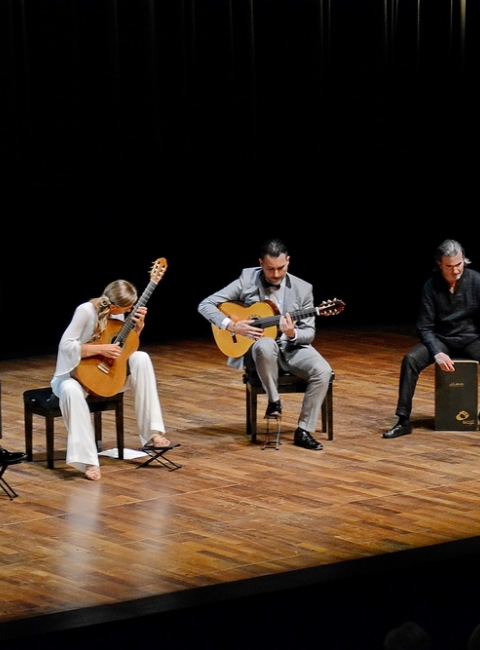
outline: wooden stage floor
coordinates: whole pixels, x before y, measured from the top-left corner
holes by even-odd
[[[281,449],[262,449],[263,420],[259,417],[259,444],[253,445],[245,434],[245,390],[240,372],[226,368],[224,357],[211,340],[174,341],[147,347],[155,365],[168,436],[181,446],[169,456],[183,468],[171,472],[156,463],[137,469],[141,459],[122,460],[102,456],[102,480],[91,483],[65,464],[65,431],[61,420],[56,420],[56,469],[46,469],[43,420],[35,419],[34,442],[35,462],[10,467],[4,476],[19,495],[14,501],[0,494],[0,642],[30,635],[152,614],[223,601],[239,596],[262,597],[259,614],[277,590],[324,585],[315,592],[320,604],[343,607],[346,622],[353,603],[362,621],[359,632],[370,644],[355,647],[379,647],[385,632],[403,618],[418,617],[440,637],[435,647],[441,648],[453,626],[445,596],[458,588],[445,565],[466,557],[473,582],[478,575],[477,538],[480,532],[480,432],[434,432],[434,368],[424,371],[414,400],[414,434],[386,442],[381,433],[393,424],[400,360],[415,340],[410,332],[319,329],[315,344],[334,368],[334,441],[317,432],[325,450],[316,453],[294,447],[292,441],[301,395],[284,395]],[[24,449],[22,391],[48,385],[54,367],[54,355],[1,361],[3,446],[12,451]],[[422,587],[412,578],[415,592],[397,602],[390,589],[406,575],[420,577],[428,564],[436,577],[439,561],[445,578]],[[138,450],[131,399],[126,393],[126,447]],[[474,585],[462,596],[473,606],[462,622],[467,627],[480,616]],[[113,415],[104,413],[104,449],[115,447]],[[336,630],[336,643],[327,638],[321,648],[348,648],[345,630]],[[262,417],[266,398],[259,397],[259,413]],[[224,647],[224,643],[212,638],[211,646]],[[274,626],[279,628],[279,608]],[[375,624],[364,616],[375,615]],[[361,583],[361,593],[352,595]],[[228,647],[236,647],[232,636]]]

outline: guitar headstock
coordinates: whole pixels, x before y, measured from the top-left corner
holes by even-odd
[[[345,303],[341,300],[335,298],[334,300],[324,301],[316,308],[318,315],[325,316],[337,315],[343,311],[345,307]]]
[[[164,257],[160,257],[154,262],[150,271],[150,280],[158,284],[158,283],[162,278],[166,271],[167,267],[167,261]]]

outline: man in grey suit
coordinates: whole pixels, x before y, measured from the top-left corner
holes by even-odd
[[[288,272],[290,258],[285,244],[280,239],[270,239],[262,246],[258,267],[244,269],[239,278],[203,300],[198,307],[200,314],[216,327],[231,332],[232,338],[239,335],[252,339],[253,343],[242,358],[230,359],[228,363],[233,367],[242,368],[244,364],[256,369],[268,398],[265,418],[275,418],[281,416],[282,408],[278,390],[278,377],[280,368],[308,381],[294,437],[294,445],[311,450],[320,450],[324,447],[311,434],[315,432],[320,409],[327,392],[332,372],[330,365],[312,345],[315,334],[315,316],[303,317],[295,323],[289,314],[295,310],[314,308],[312,285]],[[266,336],[261,328],[255,326],[255,319],[234,320],[228,316],[217,307],[223,302],[242,302],[246,307],[265,300],[275,303],[280,316],[277,339]]]

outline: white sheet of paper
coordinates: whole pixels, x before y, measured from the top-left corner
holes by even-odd
[[[135,450],[126,448],[124,448],[124,459],[132,459],[140,457],[147,456],[148,454],[139,450]],[[114,448],[112,449],[106,450],[99,452],[98,456],[106,456],[114,458],[119,458],[118,452],[118,448]]]

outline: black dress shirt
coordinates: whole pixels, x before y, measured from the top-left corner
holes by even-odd
[[[450,348],[461,349],[476,339],[480,338],[480,273],[466,267],[457,284],[454,293],[450,292],[448,284],[442,276],[440,271],[436,271],[432,277],[425,283],[422,292],[421,304],[417,324],[417,332],[421,340],[428,348],[433,356],[442,351],[437,344],[439,340]]]

